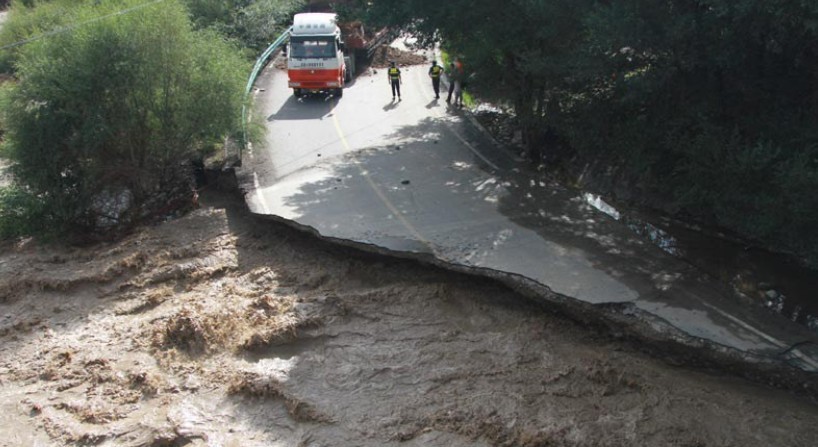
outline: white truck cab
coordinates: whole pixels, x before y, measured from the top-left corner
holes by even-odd
[[[293,88],[294,96],[299,97],[305,93],[327,91],[332,92],[337,96],[342,96],[344,86],[348,78],[343,50],[343,43],[340,29],[337,24],[337,15],[332,13],[300,13],[295,15],[289,38],[289,48],[287,54],[287,58],[289,82],[288,87]]]

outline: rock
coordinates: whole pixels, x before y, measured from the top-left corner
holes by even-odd
[[[765,292],[765,296],[769,299],[771,300],[775,300],[779,298],[780,297],[780,293],[778,291],[770,289]]]

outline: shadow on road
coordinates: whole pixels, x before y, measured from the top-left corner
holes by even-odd
[[[291,95],[288,99],[276,113],[268,116],[267,121],[301,120],[311,120],[316,119],[320,120],[329,115],[333,98],[335,98],[331,95],[321,94],[314,94],[297,98]]]
[[[399,101],[395,100],[392,100],[392,101],[386,104],[383,108],[383,110],[388,112],[389,111],[397,108]]]

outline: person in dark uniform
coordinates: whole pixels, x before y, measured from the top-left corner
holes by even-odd
[[[388,79],[391,86],[393,98],[394,101],[396,93],[399,101],[401,100],[400,85],[402,82],[401,73],[400,69],[396,67],[396,63],[393,61],[387,71]]]
[[[437,61],[432,61],[432,66],[429,70],[428,74],[432,80],[432,84],[436,99],[440,98],[439,94],[440,86],[440,78],[443,70],[441,66],[437,65]]]

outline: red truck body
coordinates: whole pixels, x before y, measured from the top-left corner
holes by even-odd
[[[289,87],[293,88],[295,97],[310,92],[329,91],[334,92],[336,96],[341,96],[345,82],[350,78],[351,72],[347,73],[346,63],[343,51],[344,47],[340,29],[336,24],[337,16],[332,13],[301,13],[295,15],[293,25],[290,31],[290,39],[288,53],[288,65]]]
[[[289,81],[288,86],[293,89],[294,95],[298,97],[306,93],[329,92],[342,97],[344,85],[351,81],[356,71],[356,60],[368,58],[375,47],[387,39],[387,30],[384,29],[368,37],[361,22],[357,21],[338,23],[337,15],[330,12],[309,12],[295,14],[290,34],[290,39],[287,57]],[[327,10],[326,2],[310,2],[309,10]]]

